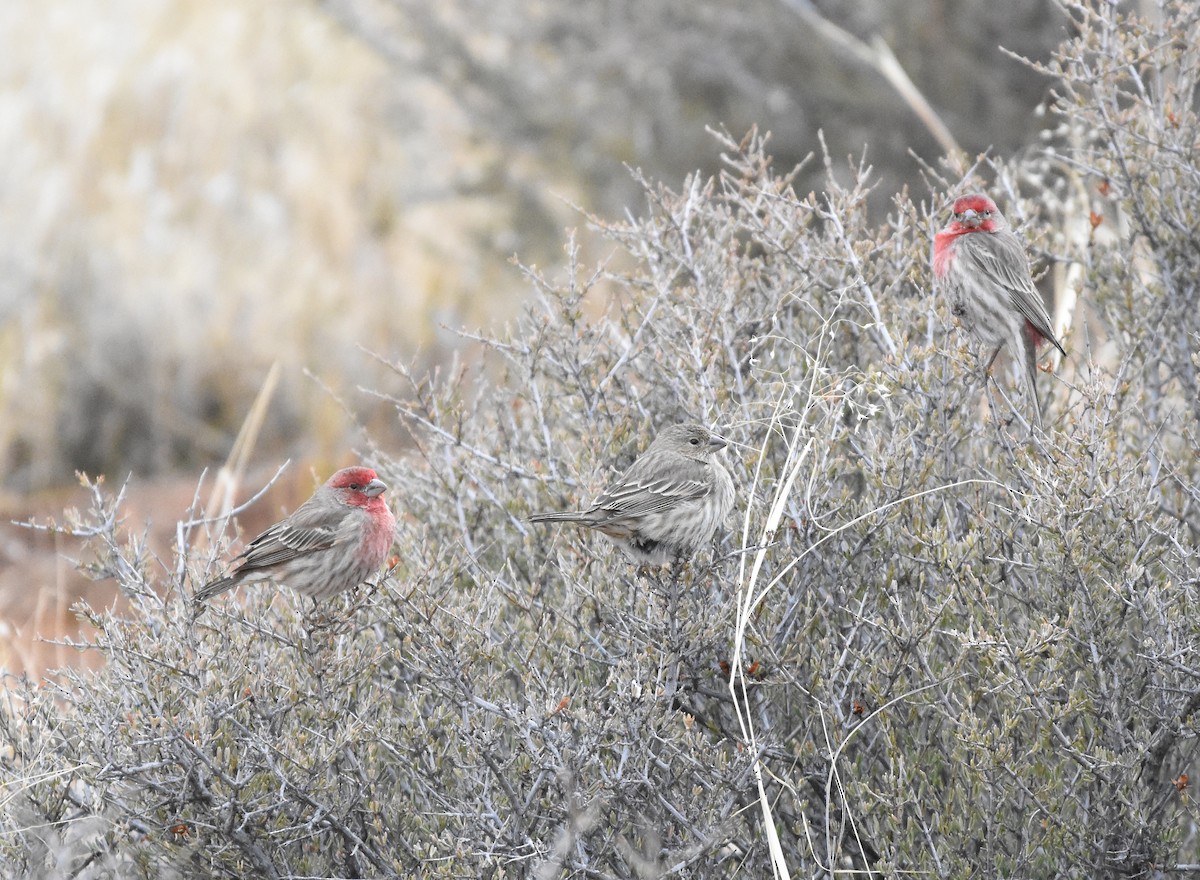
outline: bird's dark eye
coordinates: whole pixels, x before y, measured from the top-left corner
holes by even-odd
[[[353,483],[349,485],[350,490],[358,491],[362,488],[360,484],[356,483]]]
[[[698,446],[700,442],[699,438],[694,437],[689,440],[689,443],[694,446]]]

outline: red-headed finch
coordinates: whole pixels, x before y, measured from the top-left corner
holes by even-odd
[[[1002,347],[1008,344],[1010,353],[1019,362],[1036,420],[1040,425],[1041,413],[1035,385],[1037,349],[1043,341],[1051,343],[1065,356],[1065,350],[1055,337],[1045,304],[1033,283],[1024,247],[992,200],[983,194],[975,193],[960,197],[955,201],[950,222],[934,239],[933,267],[935,279],[948,296],[952,311],[985,347],[995,347],[986,365],[989,369]]]
[[[711,539],[731,511],[735,494],[732,476],[717,457],[728,442],[699,425],[687,424],[666,427],[618,480],[604,492],[584,511],[534,514],[529,521],[576,523],[599,531],[637,563],[662,566],[691,556]]]
[[[338,471],[305,502],[290,515],[255,538],[237,558],[230,573],[205,585],[194,595],[195,601],[204,601],[242,584],[269,581],[292,589],[315,600],[323,600],[361,584],[381,568],[394,541],[395,519],[382,497],[386,487],[370,467],[349,467]]]

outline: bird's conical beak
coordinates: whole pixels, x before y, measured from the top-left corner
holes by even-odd
[[[714,452],[724,448],[728,445],[728,441],[724,438],[715,434],[710,434],[709,446]]]
[[[378,479],[373,479],[362,490],[363,494],[369,497],[376,497],[383,493],[387,487],[385,483]]]
[[[960,222],[962,226],[973,229],[978,227],[981,223],[981,219],[978,213],[972,209],[967,209],[962,215]]]

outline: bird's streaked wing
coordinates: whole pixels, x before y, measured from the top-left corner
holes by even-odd
[[[963,238],[973,246],[963,249],[975,265],[976,271],[993,279],[1008,291],[1011,303],[1038,332],[1061,349],[1055,338],[1050,318],[1040,294],[1035,287],[1029,274],[1027,258],[1019,240],[1005,229],[1005,233],[996,233],[983,238],[984,233],[972,233]]]
[[[661,478],[657,479],[627,481],[600,496],[592,505],[592,511],[608,514],[607,519],[612,520],[641,516],[668,508],[682,501],[702,498],[711,492],[711,482],[688,478],[682,479]]]

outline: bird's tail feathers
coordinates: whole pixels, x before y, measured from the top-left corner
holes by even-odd
[[[193,599],[196,603],[205,602],[233,588],[238,582],[236,578],[227,576],[210,582],[204,586],[194,594]]]
[[[1024,351],[1025,357],[1022,371],[1034,416],[1035,424],[1042,426],[1042,414],[1036,386],[1037,365],[1036,348],[1031,342],[1025,340]]]
[[[567,511],[563,512],[549,512],[533,514],[528,517],[528,521],[532,523],[547,522],[563,522],[586,523],[590,520],[585,513],[577,511]]]

